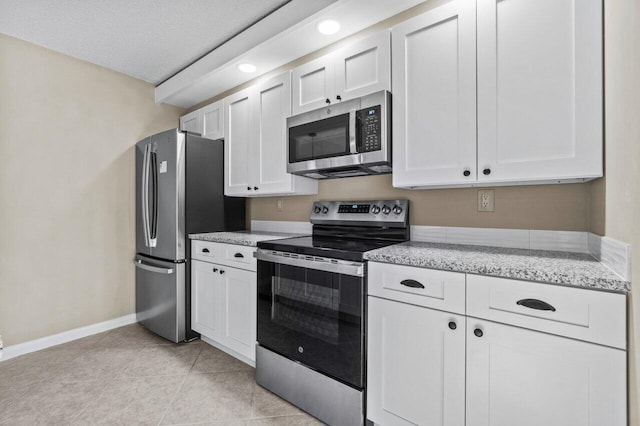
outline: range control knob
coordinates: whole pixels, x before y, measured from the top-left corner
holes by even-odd
[[[378,214],[380,211],[381,210],[379,206],[378,207],[377,205],[372,207],[371,212],[374,214]]]
[[[396,213],[394,214],[399,215],[404,210],[398,205],[397,205],[393,207],[393,213]]]
[[[315,214],[319,214],[321,212],[321,208],[319,206],[315,206],[313,211],[314,211]]]
[[[391,208],[389,206],[385,205],[382,208],[382,213],[386,215],[390,213],[391,212]]]
[[[329,210],[325,205],[322,209],[322,213],[325,214],[327,214]]]

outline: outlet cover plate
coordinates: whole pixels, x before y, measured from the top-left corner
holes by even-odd
[[[478,190],[478,206],[477,208],[478,212],[495,212],[495,202],[494,197],[495,193],[493,189],[488,190]]]

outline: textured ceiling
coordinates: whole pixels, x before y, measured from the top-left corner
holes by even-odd
[[[157,84],[163,81],[230,38],[290,0],[105,0],[0,0],[0,32],[90,62]]]

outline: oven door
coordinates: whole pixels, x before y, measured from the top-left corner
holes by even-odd
[[[337,261],[338,263],[303,260],[304,256],[290,258],[271,254],[263,249],[256,254],[258,260],[258,306],[257,333],[258,343],[262,346],[358,389],[363,389],[364,313],[364,264],[359,262]]]

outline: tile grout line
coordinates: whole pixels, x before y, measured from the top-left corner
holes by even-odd
[[[170,408],[177,398],[181,391],[189,375],[185,375],[181,383],[173,397],[167,406],[163,414],[157,424],[159,426],[161,425],[168,412]]]
[[[183,380],[179,387],[174,396],[168,405],[158,423],[158,426],[161,425],[169,410],[173,403],[174,403],[191,372],[195,364],[200,357],[202,353],[204,348],[202,346],[197,355],[194,359],[188,371],[185,375]]]

